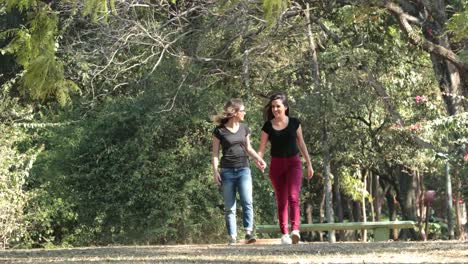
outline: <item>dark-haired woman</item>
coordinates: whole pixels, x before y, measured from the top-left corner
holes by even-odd
[[[282,244],[297,244],[300,240],[300,202],[299,202],[302,179],[302,163],[299,155],[299,151],[305,159],[307,166],[307,178],[311,179],[314,173],[307,148],[304,142],[301,125],[299,120],[289,116],[289,107],[287,97],[282,93],[276,93],[271,96],[269,102],[265,107],[264,115],[266,120],[262,128],[260,143],[258,154],[263,157],[268,140],[271,145],[271,158],[269,170],[269,175],[275,192],[280,230],[282,234],[281,241]],[[291,222],[291,235],[289,235],[288,220]]]

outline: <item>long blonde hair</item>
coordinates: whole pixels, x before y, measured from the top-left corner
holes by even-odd
[[[241,108],[244,105],[242,100],[237,98],[233,98],[226,102],[224,106],[223,111],[213,116],[212,117],[213,122],[218,125],[224,124],[228,122],[230,118],[232,118]]]

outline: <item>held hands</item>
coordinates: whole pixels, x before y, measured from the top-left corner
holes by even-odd
[[[265,161],[262,159],[257,159],[255,162],[256,167],[263,173],[267,165]]]

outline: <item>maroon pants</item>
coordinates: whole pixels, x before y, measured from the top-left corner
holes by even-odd
[[[292,230],[299,230],[300,222],[300,206],[299,202],[302,177],[302,164],[299,155],[296,155],[291,157],[272,157],[271,161],[269,174],[273,187],[275,191],[277,206],[280,229],[282,234],[288,234],[288,210],[289,208],[289,216],[291,223]]]

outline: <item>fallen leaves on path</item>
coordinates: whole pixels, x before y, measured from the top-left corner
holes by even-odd
[[[283,246],[274,241],[264,243],[260,240],[258,244],[230,246],[217,244],[213,245],[184,245],[162,246],[119,246],[40,250],[8,250],[0,251],[0,262],[11,263],[233,263],[349,263],[468,263],[468,243],[457,241],[409,242],[389,242],[367,243],[352,242],[336,243],[317,242]]]

